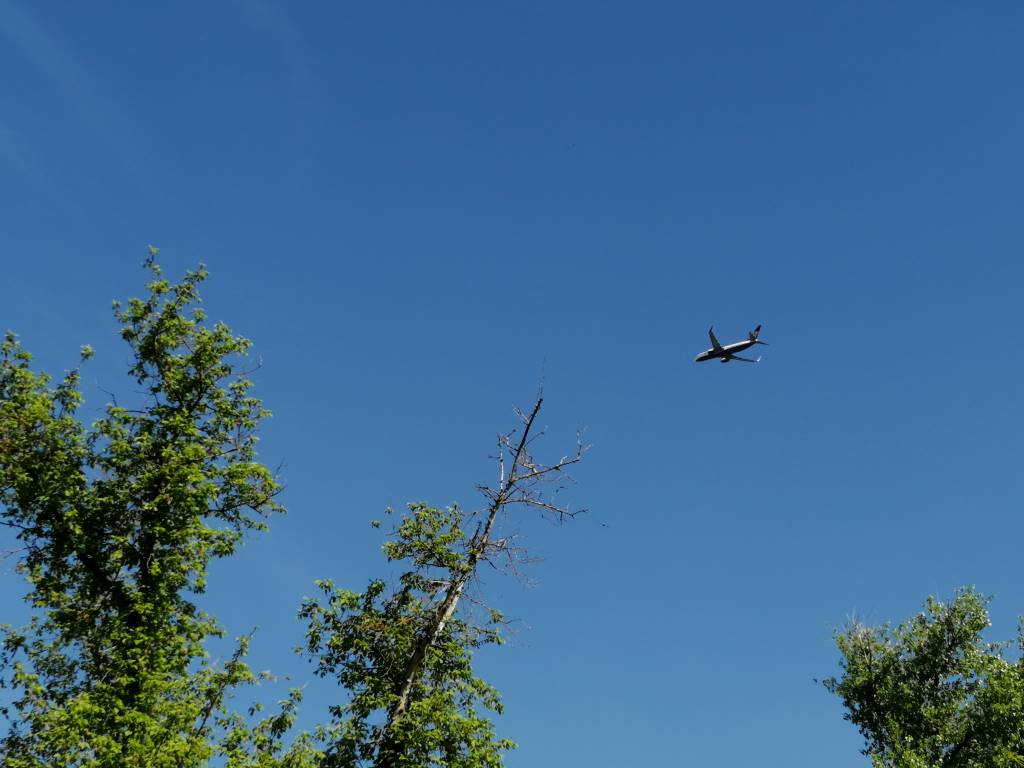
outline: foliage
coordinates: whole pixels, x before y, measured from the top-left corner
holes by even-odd
[[[330,581],[318,581],[319,597],[305,599],[299,616],[308,622],[306,647],[320,676],[333,676],[352,695],[347,704],[331,706],[334,726],[329,733],[325,766],[348,767],[389,764],[404,768],[438,766],[481,768],[502,765],[501,752],[515,746],[508,740],[495,738],[492,723],[480,715],[481,710],[502,712],[498,691],[474,676],[471,666],[471,650],[500,641],[501,614],[490,612],[486,625],[478,626],[456,615],[446,622],[426,655],[424,667],[414,682],[407,711],[387,733],[387,713],[394,709],[418,642],[435,627],[448,589],[468,576],[474,543],[465,530],[467,514],[458,507],[443,509],[413,503],[397,528],[395,539],[382,547],[389,561],[404,560],[410,565],[390,591],[384,581],[375,580],[361,593],[338,588]]]
[[[858,727],[866,740],[865,752],[878,768],[1007,768],[1024,765],[1024,660],[1005,659],[1006,643],[986,643],[981,634],[989,626],[988,601],[972,589],[963,589],[947,604],[930,597],[924,610],[895,629],[885,626],[872,629],[855,623],[835,638],[842,656],[843,676],[824,681],[827,689],[841,697],[847,710],[845,717]],[[1024,653],[1024,626],[1019,637],[1020,650]]]
[[[567,482],[566,469],[581,460],[586,448],[578,438],[576,453],[545,466],[530,455],[531,432],[544,398],[538,397],[530,413],[517,412],[523,424],[519,431],[498,436],[498,484],[480,487],[488,505],[475,514],[454,506],[442,510],[422,503],[412,504],[383,550],[388,560],[405,562],[405,571],[390,588],[383,580],[374,580],[362,594],[337,588],[329,581],[318,582],[321,595],[305,600],[299,615],[308,625],[306,649],[320,676],[332,676],[351,694],[346,704],[331,707],[332,725],[320,731],[326,746],[324,766],[332,768],[432,768],[495,768],[502,765],[502,753],[514,747],[512,741],[497,738],[485,712],[501,712],[499,693],[472,673],[472,652],[484,645],[501,642],[502,614],[490,608],[482,622],[472,622],[460,601],[481,564],[511,568],[524,557],[510,537],[497,537],[495,525],[498,515],[516,509],[533,509],[561,520],[576,514],[550,501],[542,491],[543,486]]]
[[[250,728],[226,707],[232,690],[257,680],[243,660],[248,639],[243,637],[233,658],[221,667],[208,662],[204,641],[222,633],[215,620],[198,609],[193,598],[205,589],[208,562],[232,554],[247,532],[263,528],[268,515],[282,510],[273,499],[280,489],[271,472],[255,458],[256,426],[269,414],[250,393],[251,383],[236,366],[251,344],[221,323],[207,324],[197,288],[207,275],[202,266],[175,285],[164,279],[153,248],[145,264],[152,274],[146,298],[114,305],[121,335],[131,350],[130,377],[142,391],[144,401],[135,408],[109,403],[103,416],[87,427],[80,419],[79,369],[70,371],[57,383],[30,368],[30,356],[9,332],[0,347],[0,521],[15,530],[21,546],[18,569],[30,585],[26,598],[35,611],[27,627],[4,629],[2,667],[10,731],[0,744],[0,762],[9,768],[136,766],[149,768],[199,766],[220,752],[231,766],[306,765],[316,756],[304,741],[281,757],[280,736],[290,723],[299,694],[293,692],[280,713]],[[83,363],[93,351],[83,346]]]
[[[153,248],[145,264],[152,274],[145,297],[114,306],[131,358],[128,372],[140,402],[111,402],[92,424],[82,423],[79,368],[57,381],[32,370],[31,357],[11,332],[0,342],[0,523],[13,530],[19,543],[17,569],[26,582],[31,615],[26,627],[0,627],[0,710],[10,726],[0,745],[0,763],[7,768],[187,768],[214,764],[228,768],[413,768],[496,768],[513,742],[497,738],[487,714],[502,712],[499,692],[472,674],[472,654],[486,644],[501,643],[502,614],[489,609],[478,622],[459,600],[483,563],[513,567],[520,555],[511,538],[495,537],[495,518],[512,507],[537,509],[562,519],[574,513],[549,501],[539,488],[566,479],[564,469],[580,460],[585,447],[549,466],[533,461],[527,439],[543,399],[538,398],[518,437],[499,435],[498,484],[482,490],[488,505],[476,513],[412,504],[383,550],[389,561],[405,563],[405,572],[390,586],[377,579],[359,594],[318,581],[319,596],[305,600],[299,616],[307,623],[306,649],[320,677],[334,677],[345,691],[345,703],[330,707],[331,723],[286,744],[302,694],[293,688],[274,714],[263,715],[258,704],[238,713],[230,705],[240,689],[263,680],[244,663],[251,637],[241,637],[226,664],[211,662],[208,641],[225,633],[215,620],[197,607],[212,559],[231,556],[246,536],[279,511],[277,479],[256,457],[256,428],[269,414],[252,394],[247,372],[238,368],[251,344],[221,323],[209,324],[199,303],[205,268],[190,272],[176,285],[164,278]],[[82,365],[94,354],[82,347]]]

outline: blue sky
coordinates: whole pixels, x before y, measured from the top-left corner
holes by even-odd
[[[305,680],[307,667],[289,651],[302,637],[293,613],[316,577],[359,588],[382,571],[378,534],[367,521],[410,500],[477,504],[476,484],[490,479],[493,439],[544,380],[550,454],[570,451],[577,426],[594,445],[571,496],[592,513],[560,528],[525,517],[509,522],[544,560],[531,569],[532,587],[491,576],[480,593],[522,623],[511,645],[480,657],[480,671],[506,695],[498,731],[521,743],[508,766],[708,765],[865,766],[857,735],[815,680],[838,669],[830,634],[853,614],[874,623],[906,617],[929,595],[970,583],[995,596],[993,636],[1010,637],[1024,602],[1019,570],[1020,490],[1021,360],[1021,148],[1024,9],[1018,3],[772,3],[470,2],[78,4],[0,0],[0,260],[0,325],[17,330],[45,369],[71,366],[83,342],[98,350],[84,381],[96,409],[104,389],[124,390],[125,352],[114,336],[108,301],[140,292],[146,244],[156,243],[172,276],[204,260],[212,273],[204,295],[210,314],[252,338],[263,363],[257,391],[276,415],[263,432],[262,457],[283,467],[289,515],[214,571],[208,604],[237,635],[258,624],[253,663]],[[693,364],[712,322],[724,342],[764,323],[761,366]],[[337,692],[311,681],[303,720],[314,723]],[[0,580],[5,614],[15,615],[21,587],[7,564]]]

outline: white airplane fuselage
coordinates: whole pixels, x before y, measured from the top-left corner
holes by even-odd
[[[695,362],[701,362],[717,358],[722,358],[725,362],[730,355],[736,354],[753,346],[758,342],[755,340],[746,340],[722,346],[720,349],[711,348],[701,353],[695,357]]]

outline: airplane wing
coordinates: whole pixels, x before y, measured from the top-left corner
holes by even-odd
[[[750,359],[734,355],[730,355],[723,359],[733,361],[739,361],[751,363],[757,363],[761,361],[761,357],[754,359]]]
[[[717,339],[713,332],[713,325],[709,330],[709,335],[710,339],[713,349],[717,352],[722,350],[722,346]]]

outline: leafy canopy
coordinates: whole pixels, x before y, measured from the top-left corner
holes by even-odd
[[[405,561],[407,568],[392,586],[374,579],[362,593],[343,589],[326,580],[318,582],[319,596],[305,599],[299,615],[308,625],[305,649],[321,677],[332,677],[351,694],[346,704],[331,706],[333,725],[323,733],[328,745],[324,767],[391,766],[403,768],[490,768],[502,765],[501,753],[515,746],[510,740],[495,738],[493,724],[481,714],[486,710],[501,713],[499,692],[472,674],[472,651],[486,644],[500,643],[501,614],[491,610],[481,626],[457,614],[440,623],[447,593],[471,575],[475,539],[466,532],[467,513],[459,507],[440,509],[416,502],[402,518],[393,538],[382,546],[388,561]],[[426,651],[422,668],[415,676],[407,708],[399,718],[392,720],[409,667],[423,638],[438,632]]]
[[[473,652],[486,644],[501,643],[502,614],[489,608],[482,621],[474,621],[463,600],[466,589],[482,565],[513,568],[524,556],[511,537],[497,535],[496,519],[515,508],[536,510],[563,520],[577,514],[552,502],[542,489],[552,483],[558,491],[567,479],[565,470],[580,461],[587,449],[578,433],[576,452],[547,465],[531,456],[531,433],[544,398],[539,395],[530,412],[516,411],[523,425],[516,432],[498,435],[498,479],[495,487],[479,486],[488,504],[476,513],[454,506],[442,510],[422,503],[412,504],[383,548],[387,561],[404,563],[405,570],[393,585],[376,579],[361,593],[337,588],[329,581],[318,582],[321,595],[305,600],[299,616],[307,622],[306,650],[321,677],[332,677],[350,693],[347,703],[331,707],[332,723],[319,732],[325,746],[323,765],[333,768],[496,768],[501,765],[503,752],[515,746],[510,740],[497,738],[485,711],[501,713],[502,705],[497,691],[474,675],[471,664]]]
[[[256,428],[269,415],[252,393],[243,363],[251,344],[221,323],[209,324],[198,303],[205,269],[188,272],[178,284],[166,280],[151,249],[146,297],[114,305],[121,335],[132,353],[128,372],[139,402],[110,404],[92,424],[82,422],[78,368],[57,381],[31,369],[31,357],[10,332],[0,345],[0,522],[13,530],[21,546],[17,564],[33,614],[25,627],[0,629],[0,708],[10,727],[0,744],[0,762],[7,768],[191,768],[213,764],[234,768],[440,768],[497,768],[513,742],[496,737],[488,713],[501,713],[499,693],[472,673],[473,652],[501,640],[502,614],[489,609],[476,621],[461,599],[482,564],[515,563],[520,556],[510,537],[495,536],[496,518],[512,508],[532,508],[561,519],[575,514],[549,501],[540,488],[566,480],[565,469],[581,460],[586,446],[548,466],[530,456],[529,436],[543,399],[539,396],[517,434],[499,435],[498,484],[482,490],[488,505],[476,513],[412,504],[383,548],[388,561],[405,565],[395,582],[374,580],[360,593],[318,581],[318,596],[304,600],[299,614],[307,626],[305,647],[318,675],[333,678],[346,693],[314,738],[302,734],[286,745],[300,696],[294,689],[275,714],[258,719],[258,705],[239,714],[229,707],[233,692],[258,680],[244,661],[250,638],[240,638],[233,656],[221,666],[208,659],[208,641],[225,634],[214,618],[200,611],[195,600],[206,588],[209,562],[233,554],[248,533],[265,527],[267,517],[281,510],[276,478],[256,457]],[[82,347],[83,365],[93,354]]]
[[[79,369],[71,370],[57,383],[30,368],[31,357],[10,332],[0,346],[0,522],[14,529],[21,546],[18,568],[29,586],[25,598],[35,611],[27,627],[4,629],[1,660],[10,730],[0,745],[0,762],[9,768],[52,766],[199,766],[219,751],[230,765],[271,765],[298,696],[294,692],[280,714],[251,727],[225,707],[230,690],[256,680],[244,662],[245,638],[229,663],[214,667],[207,658],[204,641],[224,633],[213,618],[198,610],[194,597],[205,590],[209,561],[232,554],[248,531],[264,528],[266,516],[282,510],[274,499],[280,488],[271,472],[256,459],[256,425],[269,414],[250,393],[251,383],[239,365],[251,344],[221,323],[207,323],[197,289],[208,273],[201,266],[175,285],[164,278],[153,248],[145,264],[152,275],[145,297],[114,306],[121,337],[131,349],[130,377],[143,397],[135,407],[107,404],[104,415],[88,426],[77,415],[82,402]],[[299,766],[304,745],[286,757]],[[93,355],[90,347],[82,347],[83,362]]]
[[[842,656],[843,675],[825,680],[825,686],[844,700],[846,718],[859,728],[865,739],[865,752],[878,768],[1008,768],[1024,764],[1024,661],[1004,658],[1008,643],[987,643],[981,635],[989,625],[988,600],[971,589],[963,589],[948,603],[930,597],[923,611],[894,629],[887,626],[871,628],[855,623],[835,638]],[[1019,638],[1020,651],[1024,652],[1024,629]]]

